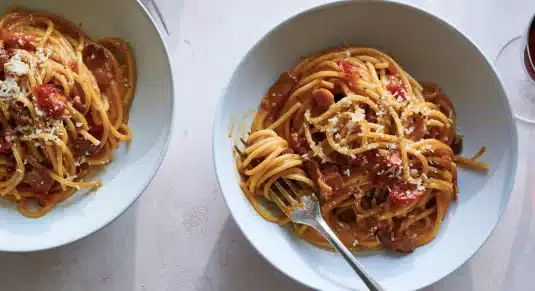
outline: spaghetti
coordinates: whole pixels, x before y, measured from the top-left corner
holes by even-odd
[[[95,42],[87,37],[77,26],[62,18],[47,13],[26,11],[20,8],[10,7],[0,22],[0,196],[17,203],[19,212],[28,217],[42,217],[58,203],[70,197],[80,188],[94,188],[101,185],[101,179],[91,180],[89,176],[102,165],[109,163],[113,158],[113,151],[120,143],[131,139],[131,132],[127,125],[129,108],[134,93],[136,72],[132,54],[124,41],[116,38],[106,38]]]
[[[488,170],[488,165],[477,160],[485,151],[484,147],[472,159],[458,156],[462,146],[462,137],[455,132],[456,118],[452,103],[436,84],[417,82],[389,56],[375,49],[359,47],[345,47],[317,54],[301,61],[288,72],[283,73],[266,94],[251,126],[251,132],[237,159],[237,167],[242,176],[241,187],[257,212],[267,220],[284,225],[289,224],[288,212],[271,192],[271,187],[276,180],[284,178],[301,193],[312,191],[319,194],[323,217],[346,246],[354,250],[387,248],[399,252],[410,252],[434,239],[447,210],[458,194],[457,177],[457,164],[464,164],[480,170]],[[330,247],[329,243],[315,230],[304,225],[290,224],[296,235],[319,246]],[[269,210],[270,202],[275,202],[282,211]]]

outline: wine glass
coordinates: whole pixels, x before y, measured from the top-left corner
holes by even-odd
[[[513,111],[517,119],[531,124],[535,124],[535,16],[534,14],[523,35],[514,38],[505,44],[505,45],[500,51],[495,61],[496,67],[506,88]]]

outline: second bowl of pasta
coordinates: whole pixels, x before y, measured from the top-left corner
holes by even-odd
[[[389,2],[360,1],[326,5],[296,16],[278,26],[253,47],[236,70],[219,104],[214,127],[214,160],[221,188],[232,214],[248,239],[272,264],[299,281],[317,289],[335,289],[354,288],[362,284],[338,256],[330,252],[328,242],[313,229],[291,223],[288,217],[288,198],[273,195],[274,182],[284,180],[285,190],[297,190],[297,196],[310,192],[315,192],[322,206],[322,216],[347,247],[351,248],[367,269],[388,290],[405,290],[421,288],[445,276],[470,258],[491,233],[503,213],[511,191],[516,167],[516,129],[501,82],[490,63],[472,42],[444,21],[413,7]],[[463,60],[463,70],[453,60]]]

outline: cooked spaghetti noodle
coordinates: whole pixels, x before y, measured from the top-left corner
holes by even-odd
[[[238,149],[237,167],[243,178],[241,186],[247,197],[258,213],[267,220],[284,225],[290,222],[283,198],[274,194],[274,182],[282,178],[287,181],[276,186],[288,185],[299,194],[309,191],[319,194],[323,217],[344,243],[353,250],[386,248],[400,252],[409,252],[435,238],[448,207],[457,197],[457,164],[465,164],[486,171],[489,165],[476,160],[484,153],[485,147],[472,158],[459,157],[463,139],[455,133],[456,117],[452,103],[436,84],[417,82],[390,57],[374,49],[358,47],[346,47],[317,54],[300,62],[289,71],[282,74],[265,96],[251,126],[251,132],[245,143],[245,149]],[[291,224],[296,235],[319,246],[329,247],[328,242],[313,229],[302,225]],[[277,204],[283,213],[268,210],[265,200]]]
[[[57,16],[10,7],[0,22],[0,196],[16,202],[19,212],[28,217],[40,217],[47,213],[58,203],[70,197],[80,188],[96,188],[103,182],[99,179],[91,180],[89,175],[100,166],[109,163],[113,158],[113,151],[120,143],[131,139],[131,133],[128,127],[128,113],[135,87],[136,72],[132,54],[124,41],[116,38],[106,38],[95,42],[87,37],[77,26]]]

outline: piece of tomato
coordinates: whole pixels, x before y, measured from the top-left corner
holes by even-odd
[[[55,85],[51,84],[40,86],[35,88],[35,91],[37,107],[47,115],[50,117],[56,118],[60,117],[63,113],[66,107],[66,98],[59,89]]]
[[[389,194],[389,198],[392,203],[396,205],[404,205],[414,201],[422,197],[425,192],[425,189],[418,189],[416,185],[402,184],[398,184],[392,189]]]

